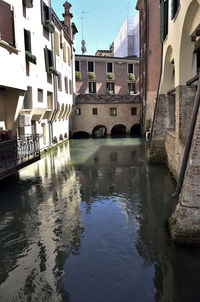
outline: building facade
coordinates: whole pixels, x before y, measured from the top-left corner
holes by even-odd
[[[146,132],[152,124],[155,103],[156,99],[160,76],[161,68],[161,53],[160,30],[160,0],[138,0],[136,7],[139,11],[140,41],[140,57],[139,80],[139,90],[141,95],[143,99],[144,119],[144,125]]]
[[[137,93],[135,82],[138,76],[138,59],[110,57],[102,56],[86,56],[76,55],[76,107],[73,114],[71,132],[74,137],[82,132],[86,135],[103,136],[113,134],[117,132],[125,135],[135,131],[141,128],[141,104],[140,97]]]
[[[199,136],[200,122],[200,112],[199,108],[200,98],[200,86],[197,87],[199,77],[200,63],[200,36],[199,32],[200,24],[200,1],[194,0],[173,0],[169,1],[161,1],[160,9],[161,23],[161,30],[160,35],[163,46],[162,73],[155,113],[155,117],[152,130],[152,136],[149,155],[151,161],[160,162],[167,162],[177,181],[177,186],[176,195],[179,199],[175,214],[170,218],[170,225],[172,236],[175,241],[186,243],[199,243],[200,241],[200,177],[200,140]]]
[[[3,72],[0,73],[0,132],[7,133],[11,136],[23,137],[27,135],[32,135],[39,134],[41,148],[46,148],[54,142],[58,142],[69,136],[69,115],[72,109],[73,99],[73,91],[75,87],[74,58],[74,36],[76,32],[76,26],[71,22],[72,16],[70,10],[71,4],[65,2],[64,7],[65,11],[63,15],[64,21],[61,22],[52,9],[50,0],[34,1],[30,0],[18,1],[8,0],[6,1],[0,0],[0,30],[1,34],[0,45],[0,59]],[[65,85],[71,89],[60,89]]]

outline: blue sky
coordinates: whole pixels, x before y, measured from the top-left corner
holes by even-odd
[[[82,10],[89,13],[84,14],[83,29],[84,27],[83,36],[86,42],[86,46],[87,50],[86,54],[89,55],[95,54],[97,49],[109,49],[110,45],[113,41],[124,21],[127,16],[134,16],[136,12],[135,8],[137,1],[135,0],[122,0],[118,1],[114,0],[76,0],[72,1],[69,1],[72,5],[71,11],[73,15],[73,21],[76,25],[79,32],[76,35],[76,53],[81,55],[82,26],[81,15]],[[63,20],[62,14],[64,10],[63,4],[66,0],[51,0],[52,6],[59,18]]]

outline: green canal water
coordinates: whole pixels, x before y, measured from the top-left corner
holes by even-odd
[[[176,202],[171,196],[175,189],[175,185],[166,166],[150,165],[146,162],[145,143],[139,138],[109,139],[98,139],[72,140],[45,154],[40,161],[23,169],[17,174],[0,183],[0,302],[21,301],[34,301],[101,302],[144,302],[148,301],[176,302],[200,302],[200,249],[176,246],[172,243],[167,230],[166,223],[175,206]]]

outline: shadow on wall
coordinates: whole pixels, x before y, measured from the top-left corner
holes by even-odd
[[[126,127],[124,125],[120,124],[119,125],[115,125],[111,130],[111,137],[114,138],[126,137]]]
[[[75,132],[72,137],[74,139],[81,139],[79,138],[84,139],[88,139],[90,137],[89,133],[88,133],[84,131],[77,131],[79,132]]]

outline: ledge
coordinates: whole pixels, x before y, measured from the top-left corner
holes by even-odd
[[[20,51],[6,42],[2,40],[0,40],[0,46],[4,47],[6,49],[11,53],[13,53],[18,54],[19,52]]]

